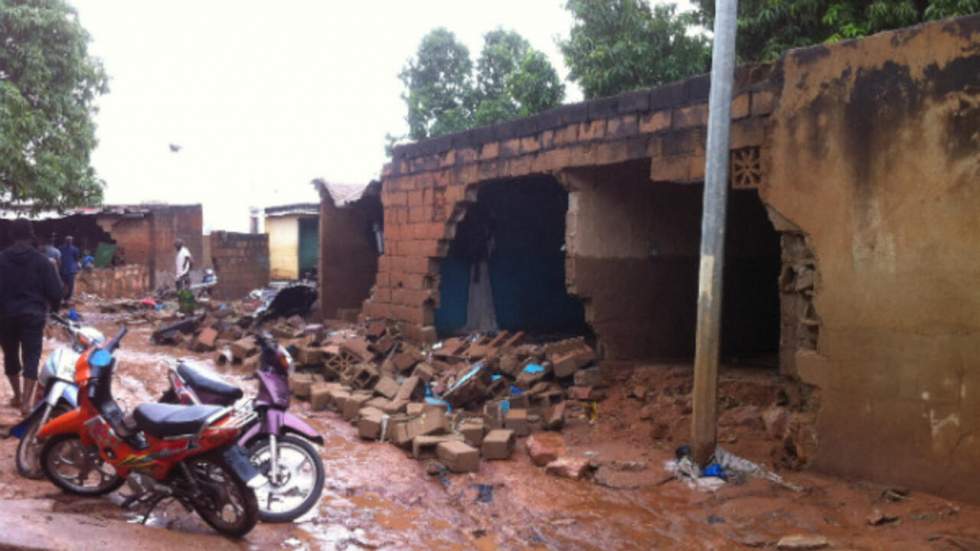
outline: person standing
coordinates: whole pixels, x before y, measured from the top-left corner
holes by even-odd
[[[46,256],[56,269],[60,271],[61,263],[61,253],[59,249],[54,246],[55,236],[52,234],[51,238],[47,240],[41,240],[40,249],[42,253]]]
[[[176,290],[188,289],[190,286],[190,273],[193,263],[193,258],[189,250],[185,245],[183,240],[179,238],[175,240],[175,248],[177,252],[176,257]]]
[[[64,302],[66,306],[73,296],[74,285],[76,276],[79,270],[79,260],[81,255],[80,251],[73,243],[73,236],[65,236],[64,243],[60,250],[61,257],[60,270],[61,279],[64,286]]]
[[[41,353],[44,327],[49,309],[57,309],[63,295],[62,285],[54,266],[43,253],[39,252],[33,245],[35,239],[31,222],[25,219],[17,219],[12,223],[11,234],[14,244],[0,253],[0,343],[4,358],[4,370],[14,393],[12,405],[19,406],[25,415],[30,411]],[[21,386],[21,374],[23,378],[23,390]]]

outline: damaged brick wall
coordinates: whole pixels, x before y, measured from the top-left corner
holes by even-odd
[[[361,199],[343,207],[337,207],[325,189],[321,186],[320,226],[320,248],[319,269],[321,314],[326,319],[338,319],[341,310],[359,310],[368,297],[378,269],[378,252],[373,226],[381,224],[383,219],[379,194],[373,187]]]
[[[399,147],[384,172],[382,198],[384,207],[385,253],[379,260],[376,282],[364,307],[364,316],[391,318],[405,322],[408,331],[421,338],[434,338],[433,320],[439,293],[439,260],[445,256],[457,222],[465,215],[466,206],[476,200],[478,184],[511,177],[519,186],[521,177],[546,174],[556,176],[570,168],[610,166],[635,161],[646,162],[647,178],[665,182],[697,182],[702,179],[708,86],[707,75],[661,87],[562,107],[536,116]],[[775,81],[766,65],[740,68],[733,105],[733,149],[761,148],[764,137],[764,121],[772,107]],[[606,333],[598,332],[599,341],[627,341],[630,337],[608,324]]]
[[[213,293],[214,297],[220,300],[233,300],[242,298],[255,289],[268,285],[270,274],[270,260],[268,234],[252,234],[217,231],[210,234],[209,243],[211,262],[219,281]]]
[[[817,424],[819,444],[814,466],[833,472],[928,490],[975,501],[980,495],[980,328],[980,260],[975,239],[980,233],[980,140],[980,15],[875,35],[864,40],[792,51],[782,60],[783,85],[768,141],[770,154],[765,157],[767,179],[761,190],[766,203],[800,235],[784,240],[793,273],[784,272],[784,292],[813,303],[795,305],[805,318],[820,323],[817,336],[805,325],[796,336],[795,368],[802,380],[821,388],[822,405]],[[819,275],[811,284],[810,254]]]
[[[149,271],[147,266],[139,264],[131,264],[110,268],[84,270],[78,273],[75,284],[75,296],[77,297],[83,294],[92,294],[104,299],[133,298],[141,298],[147,295],[151,289]]]

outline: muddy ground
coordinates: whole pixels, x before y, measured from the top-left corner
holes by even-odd
[[[482,463],[478,474],[428,476],[425,465],[390,444],[359,441],[355,429],[333,412],[310,412],[304,403],[295,406],[323,435],[327,483],[319,507],[294,525],[260,525],[242,541],[232,542],[215,536],[204,524],[175,504],[158,511],[144,527],[110,498],[87,500],[63,495],[48,482],[19,479],[13,461],[16,439],[0,439],[0,549],[91,549],[124,541],[127,549],[205,548],[214,549],[596,549],[727,549],[774,548],[782,537],[794,534],[823,536],[834,549],[980,549],[980,507],[913,492],[789,469],[807,452],[770,435],[762,414],[776,405],[793,411],[785,421],[791,424],[806,416],[807,397],[780,381],[770,369],[732,368],[723,372],[720,440],[727,449],[754,461],[776,467],[784,478],[805,489],[798,493],[755,478],[707,494],[670,479],[663,466],[687,436],[690,408],[690,370],[688,366],[652,365],[624,370],[605,401],[561,432],[568,454],[589,457],[598,469],[589,480],[576,481],[557,478],[532,465],[521,441],[512,460]],[[166,386],[165,369],[174,357],[195,357],[184,350],[149,345],[149,326],[133,327],[120,352],[116,395],[127,408],[159,396]],[[17,412],[6,406],[11,393],[4,381],[0,386],[0,434],[18,420]],[[111,316],[92,317],[110,335],[115,321]],[[232,370],[224,374],[250,388],[240,373]],[[879,525],[869,524],[869,517],[890,519]],[[197,361],[214,366],[208,357],[196,356]],[[46,350],[59,343],[48,339]]]

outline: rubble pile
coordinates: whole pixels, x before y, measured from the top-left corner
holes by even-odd
[[[516,439],[541,430],[559,430],[569,418],[588,418],[596,400],[603,399],[605,390],[593,350],[581,337],[543,344],[526,344],[523,332],[452,338],[423,349],[400,337],[396,327],[380,321],[338,331],[328,331],[318,326],[308,326],[298,338],[287,320],[274,326],[287,341],[298,367],[290,382],[294,395],[310,401],[313,410],[334,410],[356,427],[361,439],[387,441],[408,451],[417,459],[434,459],[453,472],[473,472],[479,469],[480,460],[508,459],[515,449]],[[582,468],[568,468],[568,458],[554,457],[555,464],[541,464],[554,474],[577,478],[585,474]],[[234,361],[240,356],[233,349]]]

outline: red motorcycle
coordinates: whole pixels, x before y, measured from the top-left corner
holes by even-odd
[[[105,346],[89,348],[76,363],[75,380],[79,388],[79,407],[47,422],[36,434],[44,442],[40,455],[41,467],[46,477],[65,492],[88,496],[102,495],[117,490],[127,479],[135,493],[126,500],[126,506],[144,506],[146,518],[156,505],[166,498],[175,499],[189,511],[194,510],[214,529],[227,536],[242,537],[254,527],[258,519],[258,507],[253,487],[264,486],[267,481],[252,465],[244,451],[236,442],[242,429],[253,420],[255,413],[247,406],[187,406],[152,403],[139,405],[128,418],[112,396],[111,384],[115,363],[113,353],[126,333],[125,327]]]

